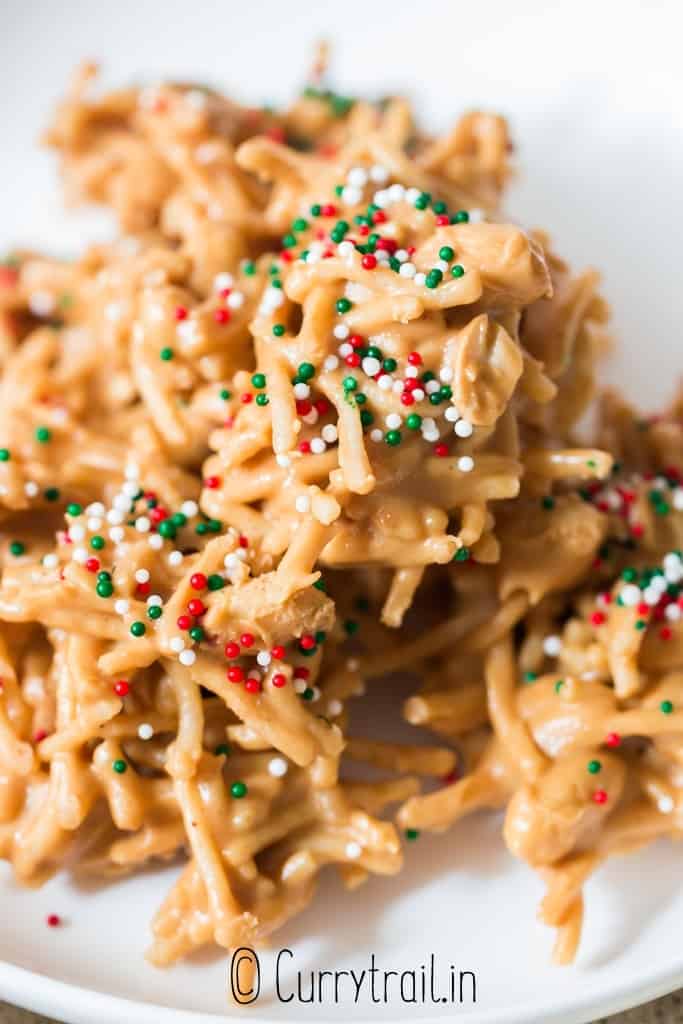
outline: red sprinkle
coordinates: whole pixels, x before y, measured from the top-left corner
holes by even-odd
[[[192,616],[200,616],[204,614],[206,610],[204,603],[199,598],[193,598],[188,603],[188,610]]]
[[[302,679],[307,680],[310,675],[310,670],[303,666],[301,666],[294,669],[293,675],[295,679]]]
[[[435,445],[434,450],[434,454],[439,457],[446,457],[449,455],[449,451],[448,447],[445,443],[441,442]]]
[[[241,667],[237,666],[231,666],[227,671],[227,677],[229,681],[235,683],[241,683],[244,679],[244,673]]]
[[[281,645],[277,645],[272,648],[271,653],[272,657],[277,660],[282,660],[285,655],[285,647]]]
[[[671,628],[667,626],[660,628],[659,633],[660,637],[663,641],[667,641],[671,639],[673,634]]]
[[[607,734],[605,739],[605,743],[608,747],[615,748],[621,745],[621,735],[615,732],[611,732]]]
[[[594,792],[592,798],[595,803],[601,805],[606,803],[608,799],[608,793],[604,790],[601,789]]]
[[[222,325],[227,324],[231,318],[231,314],[229,309],[223,308],[219,308],[214,311],[214,320],[218,323]]]
[[[416,366],[422,364],[422,356],[418,352],[414,351],[407,355],[407,360],[410,365]]]
[[[199,591],[203,590],[207,585],[207,577],[202,573],[193,573],[190,579],[190,584],[193,589]]]
[[[272,685],[277,688],[281,688],[285,686],[287,682],[287,678],[284,674],[280,673],[275,673],[272,678]]]
[[[61,925],[62,921],[59,915],[55,914],[51,914],[47,916],[46,921],[48,927],[53,928],[59,927]]]
[[[254,636],[249,633],[243,633],[240,637],[240,644],[245,647],[250,648],[254,643]]]
[[[252,677],[248,677],[245,683],[245,689],[249,692],[254,694],[261,692],[261,684],[259,679]]]
[[[375,269],[377,265],[377,260],[375,256],[371,253],[367,253],[363,255],[361,262],[364,269],[370,270]]]
[[[181,321],[186,319],[188,315],[188,311],[186,307],[178,306],[175,311],[176,320]]]
[[[151,589],[151,584],[148,582],[138,582],[136,585],[136,593],[141,596],[145,596],[148,595]]]
[[[244,392],[240,397],[240,401],[244,404],[248,404],[252,402],[253,398],[253,394],[249,392]]]
[[[311,412],[312,408],[311,402],[307,399],[296,400],[296,408],[297,414],[303,417],[307,415]]]
[[[591,614],[590,619],[591,623],[596,626],[600,626],[606,622],[606,617],[604,613],[600,611],[596,611]]]
[[[327,413],[330,408],[330,404],[328,400],[324,398],[320,398],[314,402],[314,406],[319,415],[323,415]]]
[[[234,642],[228,642],[225,646],[224,651],[226,658],[230,659],[234,659],[238,657],[240,653],[240,648],[238,644]]]
[[[169,514],[168,510],[161,506],[157,506],[149,510],[149,517],[153,523],[158,523],[168,518]]]
[[[184,630],[188,630],[191,628],[193,621],[191,616],[183,614],[178,617],[177,621],[177,625],[179,629]]]
[[[248,538],[241,534],[238,540],[239,546],[242,548],[247,548],[248,546]]]
[[[114,684],[113,688],[116,695],[123,698],[123,697],[127,696],[130,691],[130,684],[125,680],[119,680]]]
[[[310,448],[310,443],[307,441],[301,441],[298,446],[299,450],[303,454],[309,454],[311,449]]]
[[[400,400],[403,405],[409,406],[414,404],[415,399],[411,391],[408,390],[401,393]]]
[[[217,476],[213,475],[208,477],[204,479],[204,486],[210,489],[218,489],[221,485],[221,478]]]
[[[640,602],[637,606],[637,613],[642,616],[650,614],[651,608],[648,604],[644,602]]]
[[[85,566],[88,571],[92,573],[97,572],[100,568],[100,563],[98,559],[93,557],[86,559]]]
[[[309,634],[305,634],[300,637],[299,643],[300,647],[304,650],[312,650],[316,645],[315,638]]]
[[[436,216],[436,222],[437,226],[447,226],[449,223],[449,217],[444,214],[440,214]]]
[[[41,742],[46,738],[48,734],[46,730],[42,729],[37,731],[34,735],[33,740],[36,744]]]
[[[337,211],[335,204],[324,204],[321,208],[321,216],[326,217],[331,217],[336,215]]]
[[[346,365],[352,368],[357,368],[361,363],[361,355],[355,351],[348,354],[344,359]]]
[[[372,222],[375,224],[382,223],[386,222],[387,218],[386,213],[382,210],[375,210],[372,215]]]

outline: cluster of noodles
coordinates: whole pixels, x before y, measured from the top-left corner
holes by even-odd
[[[603,399],[596,447],[579,447],[574,428],[595,395],[594,366],[606,343],[606,312],[592,271],[574,277],[541,236],[507,223],[498,210],[510,146],[502,118],[471,112],[438,140],[419,132],[404,99],[363,103],[314,84],[285,112],[244,108],[201,86],[163,85],[90,98],[87,66],[59,110],[47,139],[59,152],[69,196],[108,204],[120,220],[122,236],[70,263],[17,251],[0,271],[0,849],[22,883],[38,884],[60,867],[111,876],[184,854],[187,864],[155,919],[152,959],[165,965],[211,942],[227,948],[260,941],[309,902],[321,867],[334,863],[348,887],[401,869],[401,835],[380,813],[393,804],[406,837],[448,826],[470,809],[508,806],[505,841],[548,880],[543,918],[560,929],[560,960],[572,958],[581,926],[581,882],[606,855],[676,831],[679,771],[678,591],[683,565],[677,553],[683,455],[680,408],[644,424],[614,396]],[[396,669],[414,669],[420,687],[403,708],[407,722],[433,729],[440,745],[389,744],[349,732],[349,702]],[[381,769],[383,781],[349,781],[349,760]],[[440,780],[424,793],[417,776]]]

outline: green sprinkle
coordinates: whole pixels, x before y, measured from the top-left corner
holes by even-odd
[[[368,410],[363,409],[360,413],[360,417],[361,423],[363,427],[367,427],[371,425],[374,421],[374,417],[372,413]]]
[[[402,440],[402,436],[399,430],[392,430],[387,431],[384,437],[385,442],[390,446],[397,446],[401,444]]]
[[[196,525],[195,529],[195,533],[200,536],[202,536],[209,532],[209,528],[207,522],[201,522]]]
[[[174,350],[170,347],[165,347],[160,350],[160,356],[161,360],[165,361],[169,361],[173,359],[174,355]]]
[[[225,401],[229,400],[232,396],[232,394],[229,390],[224,388],[219,393],[221,399]]]
[[[217,591],[222,589],[225,587],[226,583],[225,579],[218,574],[210,574],[207,579],[207,586],[209,591]]]
[[[320,204],[313,204],[310,208],[310,214],[314,217],[319,217],[321,213],[322,208]]]
[[[660,708],[661,712],[668,715],[672,713],[674,709],[673,703],[669,700],[665,700],[660,703]]]
[[[18,541],[12,541],[9,546],[9,551],[14,557],[18,557],[25,553],[25,546],[22,542]]]
[[[59,500],[60,494],[60,490],[56,487],[48,487],[44,492],[44,496],[47,501],[52,502]]]
[[[150,605],[147,610],[147,614],[150,619],[155,620],[159,619],[163,613],[163,608],[159,605]]]
[[[445,213],[447,209],[446,203],[442,201],[437,201],[432,204],[432,208],[434,212],[439,215]]]
[[[286,234],[282,239],[282,244],[283,248],[291,248],[297,245],[296,237],[292,234]]]
[[[414,430],[419,429],[422,423],[422,417],[416,413],[412,413],[408,415],[406,421],[406,425],[409,429]]]
[[[428,399],[431,405],[436,405],[441,404],[443,399],[440,392],[434,392],[428,395]]]
[[[425,282],[426,288],[435,289],[441,281],[443,277],[442,271],[436,268],[430,270],[426,276]]]
[[[304,231],[308,226],[308,222],[303,218],[296,218],[292,224],[292,230],[298,232]]]
[[[313,587],[317,589],[322,592],[326,592],[326,586],[323,579],[321,578],[313,583]]]
[[[146,632],[146,628],[145,624],[141,621],[138,620],[131,623],[130,632],[134,637],[139,638],[143,636]]]
[[[358,622],[354,620],[344,620],[343,627],[347,635],[351,636],[358,632],[359,626]]]
[[[97,580],[104,580],[111,581],[111,575],[108,571],[102,570],[97,573]]]
[[[407,841],[414,841],[418,839],[420,834],[419,830],[410,828],[405,830],[404,834]]]
[[[454,249],[450,246],[447,245],[440,248],[439,253],[439,257],[443,260],[448,262],[453,259],[454,253]]]
[[[457,550],[454,556],[453,561],[460,562],[464,562],[469,560],[470,556],[470,552],[467,547],[463,546]]]
[[[452,219],[452,223],[467,223],[469,220],[469,214],[466,210],[461,210],[456,212]]]
[[[544,496],[541,503],[543,508],[547,510],[552,510],[555,506],[555,499],[550,496]]]
[[[0,448],[0,462],[9,462],[11,457],[9,449],[5,448]]]
[[[564,679],[563,681],[562,679],[557,681],[554,685],[554,690],[556,694],[560,693],[561,689],[564,685]]]
[[[254,262],[250,260],[245,260],[242,265],[242,270],[245,275],[249,276],[253,276],[256,270],[256,266]]]
[[[35,434],[36,440],[40,443],[48,443],[51,439],[51,432],[49,428],[44,426],[41,426],[36,429]]]
[[[230,790],[232,797],[236,799],[240,799],[246,796],[248,791],[247,785],[241,781],[237,781],[231,784]]]
[[[274,336],[278,337],[282,337],[285,333],[285,327],[282,323],[278,323],[273,325],[272,332]]]
[[[588,762],[587,767],[587,771],[591,774],[597,774],[601,771],[602,765],[600,761],[593,759]]]
[[[126,761],[122,759],[118,759],[112,762],[112,767],[113,771],[118,774],[124,774],[127,770],[128,766]]]
[[[397,361],[393,358],[389,357],[382,360],[382,366],[383,370],[387,373],[391,373],[395,371],[397,367]]]
[[[185,526],[187,522],[187,518],[184,513],[180,512],[175,512],[170,518],[171,522],[177,527],[181,527]]]
[[[538,677],[537,673],[531,671],[523,672],[523,681],[526,683],[530,683],[535,681]]]
[[[207,524],[209,532],[214,533],[220,533],[222,529],[223,525],[221,521],[216,519],[209,519]]]
[[[310,362],[303,362],[298,366],[297,373],[298,377],[304,382],[310,380],[315,374],[315,367]]]
[[[344,187],[342,184],[338,184],[334,186],[334,192],[337,197],[340,197],[343,191]]]
[[[170,518],[161,521],[158,525],[158,532],[164,539],[171,539],[175,537],[177,532],[177,527]]]
[[[445,384],[441,386],[439,393],[440,397],[444,400],[448,400],[453,396],[452,388],[448,385]]]
[[[254,373],[251,378],[251,382],[254,388],[259,389],[265,388],[266,383],[266,378],[264,374],[260,373]]]
[[[644,620],[640,619],[636,621],[635,625],[635,629],[639,631],[646,629],[647,624]]]
[[[256,396],[255,401],[257,405],[261,407],[265,406],[269,404],[269,399],[267,395],[263,393],[261,393]]]
[[[341,314],[347,313],[352,308],[352,304],[350,300],[344,297],[342,297],[336,301],[336,311]]]
[[[100,579],[96,586],[97,595],[103,598],[108,598],[112,596],[114,588],[110,580],[106,579]]]
[[[358,383],[355,377],[351,376],[348,376],[343,379],[342,384],[344,392],[351,392],[357,389]]]
[[[453,278],[461,278],[465,272],[463,266],[459,264],[455,264],[451,269],[451,274]]]
[[[216,746],[214,750],[214,756],[229,756],[231,753],[231,748],[227,743],[223,743]]]
[[[314,691],[312,687],[307,687],[301,694],[303,700],[311,701],[314,695]]]
[[[414,207],[419,210],[425,210],[429,204],[431,200],[431,194],[423,192],[417,198],[414,203]]]
[[[597,465],[596,461],[593,459],[588,459],[586,463],[587,466],[592,469],[595,469]]]
[[[91,538],[90,542],[90,546],[95,550],[102,550],[105,546],[106,541],[101,535],[96,535]]]
[[[205,638],[205,633],[203,629],[198,626],[193,626],[189,631],[189,636],[194,642],[199,643]]]
[[[363,392],[359,392],[355,394],[355,400],[358,405],[363,405],[367,402],[367,397]]]
[[[621,578],[626,582],[633,582],[637,577],[637,572],[633,567],[628,567],[622,571]]]

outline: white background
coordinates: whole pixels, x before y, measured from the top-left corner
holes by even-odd
[[[0,108],[1,140],[0,245],[42,244],[54,252],[77,252],[85,238],[111,230],[105,219],[62,215],[51,157],[36,148],[36,140],[72,67],[83,57],[101,58],[109,85],[176,77],[217,84],[251,101],[284,101],[302,82],[315,40],[325,35],[333,44],[334,83],[341,91],[383,93],[395,88],[411,94],[433,127],[446,127],[455,113],[474,104],[507,113],[517,145],[518,177],[507,205],[514,219],[551,230],[561,251],[576,265],[601,268],[622,353],[612,360],[608,375],[649,406],[672,392],[682,364],[683,278],[681,267],[683,155],[681,29],[675,3],[533,3],[523,0],[435,3],[319,2],[79,2],[3,0],[0,46]],[[417,965],[430,951],[480,973],[480,1017],[457,1012],[452,1020],[545,1023],[585,1020],[683,981],[683,902],[680,853],[668,846],[609,866],[588,889],[586,936],[577,967],[561,972],[547,966],[552,936],[534,920],[541,884],[503,852],[495,821],[481,820],[441,838],[423,838],[409,849],[405,875],[344,897],[332,879],[327,882],[316,907],[283,932],[282,943],[296,944],[301,966],[362,967],[373,949],[391,968]],[[203,962],[162,973],[142,965],[148,920],[169,881],[151,876],[95,893],[82,893],[61,880],[40,894],[18,894],[0,871],[0,959],[103,992],[174,1007],[221,1012],[223,965]],[[163,1011],[125,1008],[51,989],[0,964],[0,994],[79,1021],[163,1024]],[[410,1007],[373,1008],[367,1005],[341,1011],[341,1017],[420,1018]],[[42,920],[52,909],[68,916],[69,927],[48,934]],[[334,1017],[334,1008],[289,1010],[291,1020]],[[261,1015],[287,1017],[287,1008],[262,1006]]]

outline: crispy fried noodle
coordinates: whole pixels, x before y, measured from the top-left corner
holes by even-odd
[[[122,235],[70,262],[17,250],[0,269],[0,850],[22,884],[38,885],[60,868],[112,877],[181,857],[185,866],[153,922],[152,961],[167,965],[211,942],[228,949],[261,941],[311,900],[321,867],[332,863],[347,888],[401,870],[403,837],[447,829],[476,808],[504,809],[505,844],[545,880],[542,919],[557,930],[556,959],[572,961],[581,935],[583,882],[608,857],[681,832],[683,801],[683,399],[656,419],[641,420],[616,394],[597,395],[594,368],[607,343],[607,312],[594,271],[573,274],[541,233],[527,233],[498,212],[511,149],[503,119],[473,111],[439,139],[423,134],[403,98],[370,103],[338,95],[316,81],[284,113],[243,107],[202,86],[168,85],[92,96],[91,66],[80,70],[49,131],[71,200],[103,202],[117,215]],[[433,731],[433,745],[382,742],[349,726],[349,707],[398,668],[412,671],[415,685],[402,710],[407,723]],[[590,405],[596,410],[593,440],[582,444],[576,424]]]

